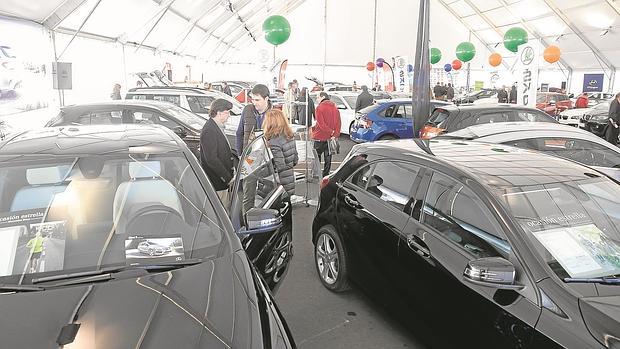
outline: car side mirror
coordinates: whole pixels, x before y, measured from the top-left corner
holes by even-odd
[[[500,289],[515,290],[520,290],[524,288],[524,286],[515,284],[515,276],[516,274],[514,265],[506,259],[499,257],[487,257],[474,260],[469,262],[463,274],[463,279],[467,282],[482,286]]]
[[[187,131],[181,126],[177,126],[172,129],[174,133],[178,135],[181,138],[185,138],[187,135]]]
[[[273,209],[251,208],[245,215],[246,225],[237,233],[242,234],[258,234],[270,232],[281,227],[283,225],[282,218],[278,210]]]

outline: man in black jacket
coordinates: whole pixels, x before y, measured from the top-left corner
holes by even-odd
[[[356,111],[356,113],[362,109],[371,105],[374,103],[374,99],[372,95],[368,92],[368,89],[366,85],[362,85],[361,87],[362,91],[358,96],[356,100],[355,113]]]
[[[609,118],[605,135],[606,140],[614,145],[618,145],[619,128],[620,122],[620,93],[618,93],[610,104],[609,114]]]
[[[227,139],[223,131],[224,124],[230,115],[229,112],[233,107],[232,103],[224,99],[216,99],[211,104],[209,113],[210,117],[205,124],[201,132],[200,142],[201,164],[206,174],[223,203],[227,205],[227,191],[229,184],[233,178],[234,168],[233,155]]]

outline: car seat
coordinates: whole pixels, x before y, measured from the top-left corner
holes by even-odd
[[[113,205],[113,220],[116,226],[116,234],[124,234],[126,229],[127,224],[132,220],[131,213],[152,206],[165,206],[178,213],[183,218],[181,202],[176,189],[172,184],[160,176],[161,170],[161,163],[158,161],[129,162],[129,174],[130,180],[120,184],[115,193]]]
[[[17,191],[12,201],[10,208],[10,212],[40,208],[46,208],[49,206],[56,194],[64,192],[67,186],[63,183],[67,173],[72,166],[68,165],[36,168],[31,168],[26,170],[26,180],[28,185],[21,188]]]

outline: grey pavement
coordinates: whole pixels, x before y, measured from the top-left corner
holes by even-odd
[[[311,206],[296,205],[293,212],[293,232],[294,254],[288,274],[276,296],[276,300],[292,332],[298,347],[305,349],[320,348],[423,348],[403,327],[372,301],[355,288],[347,292],[336,294],[323,287],[319,279],[315,268],[311,238],[311,224],[316,208]],[[342,153],[334,156],[334,162],[341,161],[352,146],[352,142],[344,136],[341,140]],[[297,195],[303,195],[305,191],[305,184],[297,183]],[[333,170],[338,166],[332,166]]]

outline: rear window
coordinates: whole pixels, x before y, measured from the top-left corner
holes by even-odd
[[[376,109],[382,106],[381,104],[374,104],[372,105],[367,107],[360,110],[359,113],[366,114],[368,114],[372,112]],[[314,98],[313,99],[314,101]]]
[[[438,108],[433,111],[433,112],[427,124],[435,126],[438,126],[442,124],[446,121],[450,114],[450,112],[442,108]]]

